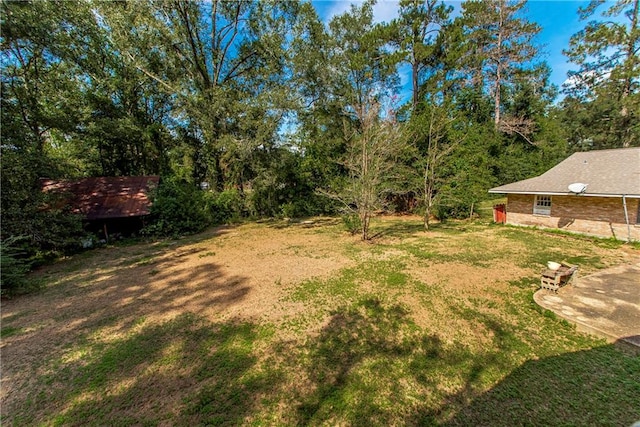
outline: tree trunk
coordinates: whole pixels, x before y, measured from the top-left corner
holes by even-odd
[[[429,231],[430,227],[430,216],[432,211],[433,201],[433,187],[429,181],[428,174],[428,167],[425,173],[424,183],[425,201],[425,207],[424,224],[425,230]]]
[[[413,112],[415,112],[419,101],[419,93],[418,85],[419,87],[418,76],[418,65],[416,60],[414,57],[414,61],[412,64],[412,74],[413,96],[413,103],[412,107]]]
[[[626,103],[631,92],[632,78],[632,61],[634,57],[635,47],[638,37],[634,38],[637,32],[639,7],[640,0],[635,0],[633,9],[631,27],[629,31],[629,40],[627,46],[625,72],[625,77],[623,89],[620,100],[622,105],[620,114],[622,118],[623,137],[622,138],[623,148],[627,148],[630,147],[630,137],[629,139],[631,128],[628,116],[628,108]]]
[[[362,240],[365,241],[369,240],[370,236],[369,236],[370,214],[366,208],[361,214],[362,232]]]
[[[501,101],[500,94],[500,70],[498,67],[497,77],[495,85],[495,93],[494,116],[494,120],[495,128],[498,129],[500,121],[500,105]]]
[[[498,25],[497,50],[495,58],[496,62],[496,80],[494,89],[495,93],[494,118],[495,128],[498,129],[500,121],[501,88],[502,70],[502,45],[504,22],[504,9],[507,5],[503,2],[499,3],[500,16]]]

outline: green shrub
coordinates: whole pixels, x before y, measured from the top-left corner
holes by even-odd
[[[357,214],[346,214],[342,216],[342,220],[346,230],[350,232],[353,236],[358,233],[362,230],[362,224],[360,218]]]
[[[213,220],[209,206],[213,204],[212,195],[187,182],[169,178],[162,180],[154,195],[151,210],[151,223],[143,229],[143,234],[152,235],[178,235],[186,233],[192,233],[200,231],[212,224]]]
[[[26,276],[30,269],[31,263],[27,258],[27,252],[23,246],[27,240],[25,237],[10,237],[1,241],[0,242],[0,293],[4,295],[24,290],[27,286]]]
[[[76,252],[81,249],[81,241],[89,236],[83,228],[82,219],[82,215],[71,213],[69,205],[61,209],[39,212],[33,216],[33,226],[31,236],[32,241],[30,246],[38,248],[38,257],[43,258],[56,258],[62,255]]]
[[[282,216],[289,218],[298,218],[305,217],[317,214],[323,213],[322,209],[319,209],[315,199],[312,194],[308,197],[304,197],[303,199],[291,201],[287,203],[284,203],[281,207]]]
[[[209,211],[212,218],[213,222],[219,224],[237,220],[243,216],[246,210],[244,200],[241,194],[235,189],[229,189],[217,194],[211,194],[210,201]]]

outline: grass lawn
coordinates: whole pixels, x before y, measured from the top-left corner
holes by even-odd
[[[419,217],[378,218],[372,227],[380,234],[372,244],[345,233],[338,219],[322,218],[296,223],[274,221],[222,227],[183,239],[108,247],[83,253],[37,271],[32,278],[46,284],[40,292],[2,301],[2,425],[492,425],[629,425],[640,419],[640,357],[592,336],[585,335],[533,302],[540,271],[549,259],[579,264],[582,276],[609,266],[640,261],[640,249],[617,242],[528,229],[467,222],[436,224],[430,232],[423,231]]]

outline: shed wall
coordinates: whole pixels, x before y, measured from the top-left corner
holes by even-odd
[[[623,202],[621,197],[588,197],[571,195],[567,196],[552,196],[551,211],[550,216],[533,215],[534,195],[514,194],[509,194],[507,208],[507,223],[515,225],[538,226],[550,228],[555,228],[602,237],[614,237],[626,241],[630,230],[631,239],[640,241],[640,225],[638,219],[640,199],[627,198],[627,209],[630,226],[628,230],[625,218]]]

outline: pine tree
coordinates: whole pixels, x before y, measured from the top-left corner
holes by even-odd
[[[389,27],[392,34],[392,40],[398,49],[397,54],[400,58],[400,62],[408,64],[411,69],[412,95],[412,110],[415,111],[418,104],[421,100],[420,87],[425,81],[425,73],[428,73],[429,59],[435,55],[436,40],[443,26],[447,24],[447,20],[452,8],[446,6],[442,3],[438,4],[437,0],[401,0],[399,6],[399,18],[393,20]]]
[[[503,0],[495,1],[466,1],[463,5],[462,18],[465,24],[468,56],[466,64],[471,76],[472,84],[478,88],[486,88],[494,103],[494,127],[499,130],[509,122],[511,127],[522,128],[523,133],[528,132],[524,122],[517,123],[517,118],[503,119],[503,94],[506,89],[514,84],[516,76],[524,72],[538,53],[533,39],[540,31],[541,27],[518,16],[527,2],[523,0],[515,1]]]
[[[575,138],[572,143],[594,147],[627,147],[640,144],[640,53],[640,27],[638,19],[640,0],[621,0],[614,3],[608,3],[606,9],[601,11],[601,20],[590,20],[584,29],[572,36],[569,48],[563,52],[574,63],[578,65],[578,70],[569,72],[570,82],[564,89],[568,97],[564,104],[566,110],[573,110],[566,118],[582,116],[585,125],[592,129],[584,138]],[[603,5],[602,1],[593,0],[586,7],[579,9],[580,19],[585,20],[594,17]],[[576,109],[585,110],[581,114]]]

